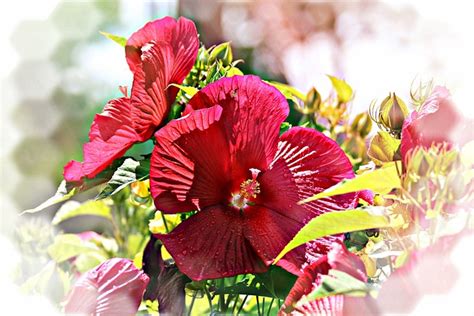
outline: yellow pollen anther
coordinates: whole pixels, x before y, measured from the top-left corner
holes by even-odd
[[[241,183],[240,188],[240,195],[245,198],[247,199],[251,197],[254,198],[260,193],[260,185],[256,180],[252,179],[248,179]]]

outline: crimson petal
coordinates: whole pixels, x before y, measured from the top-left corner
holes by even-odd
[[[174,258],[179,270],[194,280],[212,279],[247,273],[258,273],[266,271],[266,267],[245,237],[243,219],[237,211],[221,206],[215,206],[200,211],[180,224],[169,234],[154,235],[162,241],[166,248]]]
[[[318,200],[301,205],[297,204],[301,200],[319,193],[345,179],[354,177],[352,166],[346,155],[335,142],[323,134],[313,129],[298,127],[294,127],[282,135],[278,144],[278,150],[270,167],[259,179],[261,190],[257,203],[262,205],[287,217],[292,218],[300,223],[300,228],[314,217],[326,212],[341,210],[355,207],[357,203],[358,193],[351,193]],[[308,245],[299,247],[286,255],[279,265],[293,273],[300,274],[300,270],[304,263],[312,261],[318,257],[314,251],[308,253],[309,247],[313,250],[325,250],[328,241],[335,241],[339,236],[320,239]]]
[[[218,105],[211,108],[195,111],[182,118],[172,121],[155,134],[157,142],[152,155],[150,172],[151,186],[151,193],[154,198],[157,209],[170,213],[177,212],[185,212],[201,208],[218,203],[222,199],[222,195],[229,179],[229,158],[226,154],[228,146],[220,129],[217,125],[222,113],[222,108]]]
[[[68,297],[65,307],[65,313],[70,314],[78,314],[131,315],[135,315],[137,311],[141,301],[143,293],[149,281],[148,277],[141,271],[136,268],[129,259],[114,258],[106,261],[97,267],[83,275],[76,283]]]
[[[223,116],[221,120],[225,134],[230,146],[232,166],[240,166],[245,176],[250,168],[265,170],[273,158],[276,151],[280,126],[289,113],[289,108],[285,97],[275,88],[265,83],[257,76],[245,75],[247,76],[236,76],[221,79],[205,87],[191,99],[185,113],[190,111],[209,107],[218,104],[224,109]]]
[[[81,163],[77,161],[71,161],[64,167],[64,177],[66,181],[73,182],[81,181],[83,177],[93,178],[112,163],[116,159],[120,157],[136,142],[140,140],[137,134],[131,125],[130,112],[130,100],[127,98],[118,98],[110,101],[105,107],[103,113],[96,115],[91,127],[89,134],[89,142],[83,145],[84,161]]]
[[[175,100],[178,89],[169,84],[181,84],[192,68],[196,59],[199,47],[197,31],[193,22],[185,18],[175,19],[168,17],[148,23],[132,35],[127,42],[126,49],[127,61],[134,75],[134,82],[132,87],[131,98],[133,109],[134,126],[139,135],[145,139],[149,138],[153,132],[167,116],[171,105]]]

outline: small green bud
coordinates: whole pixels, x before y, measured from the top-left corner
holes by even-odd
[[[303,104],[296,107],[297,110],[301,113],[306,115],[311,114],[318,112],[322,101],[321,102],[321,97],[318,91],[313,87],[307,94],[305,100]]]
[[[215,47],[210,51],[209,58],[209,64],[213,63],[217,60],[221,60],[223,65],[224,66],[228,66],[232,64],[233,58],[232,50],[230,44],[230,42],[226,42],[221,44],[220,44]]]
[[[354,120],[351,126],[351,130],[356,133],[357,133],[363,138],[365,138],[370,132],[372,128],[372,122],[367,112],[363,112],[363,113],[358,114]]]
[[[380,123],[390,130],[398,134],[400,133],[403,125],[404,119],[408,116],[409,112],[407,107],[401,98],[397,97],[395,93],[391,93],[388,97],[384,99],[380,106],[379,119]]]

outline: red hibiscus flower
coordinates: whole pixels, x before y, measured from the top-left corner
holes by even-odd
[[[76,283],[69,295],[68,299],[65,305],[65,313],[69,314],[106,315],[135,315],[141,302],[142,296],[149,281],[149,279],[146,274],[136,268],[129,259],[114,258],[106,261],[97,267],[83,275]]]
[[[312,129],[297,127],[291,129],[279,137],[280,126],[288,114],[289,108],[285,97],[277,90],[254,76],[236,76],[221,79],[198,92],[190,101],[183,117],[168,124],[155,134],[157,144],[153,152],[150,172],[151,190],[157,209],[167,213],[177,213],[198,210],[196,214],[178,225],[171,233],[156,235],[172,255],[179,269],[194,280],[217,278],[239,274],[263,272],[299,229],[312,218],[322,213],[354,207],[357,201],[357,194],[348,194],[316,201],[303,205],[297,204],[300,200],[313,195],[345,179],[354,177],[351,164],[346,156],[336,143],[321,133]],[[298,275],[304,260],[304,248],[300,248],[279,261],[280,266]]]
[[[134,75],[133,85],[130,98],[126,97],[110,101],[106,106],[103,113],[96,115],[89,134],[89,142],[84,145],[84,162],[71,161],[64,167],[64,178],[68,181],[79,181],[84,177],[92,178],[108,166],[116,159],[122,156],[134,143],[146,141],[167,116],[171,105],[176,98],[177,88],[167,86],[173,83],[182,83],[194,64],[199,46],[199,42],[195,26],[192,21],[182,18],[177,21],[168,17],[148,23],[127,40],[126,51],[127,61]]]
[[[364,282],[367,282],[366,272],[363,262],[355,255],[348,251],[342,242],[335,242],[331,245],[331,249],[328,253],[306,267],[298,278],[284,302],[278,314],[283,315],[343,315],[352,304],[343,304],[348,300],[353,299],[340,295],[329,296],[311,301],[304,300],[303,298],[321,285],[322,275],[329,275],[329,270],[333,269],[344,272]],[[359,309],[357,314],[364,315],[368,315]]]
[[[455,143],[462,144],[474,138],[474,135],[468,125],[472,125],[472,121],[464,120],[456,110],[448,90],[444,87],[436,86],[430,96],[422,105],[418,111],[414,111],[405,119],[402,130],[401,139],[401,153],[404,161],[408,152],[418,146],[428,148],[433,144],[440,144],[445,142],[451,144]]]

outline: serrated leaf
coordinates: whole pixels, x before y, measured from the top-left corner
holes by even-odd
[[[127,42],[127,38],[120,36],[119,36],[109,33],[101,31],[99,33],[109,39],[113,41],[123,47],[125,47]]]
[[[276,258],[274,262],[275,263],[281,259],[284,255],[295,248],[308,242],[325,236],[376,228],[388,227],[393,226],[386,216],[378,215],[374,215],[374,212],[380,210],[375,207],[369,207],[371,208],[331,212],[322,214],[314,218],[310,221],[297,233]]]
[[[331,81],[332,85],[336,92],[338,97],[339,102],[344,103],[345,103],[351,100],[353,96],[353,91],[351,86],[345,82],[345,81],[333,76],[329,75],[327,75],[328,77]]]
[[[76,216],[85,215],[90,215],[102,217],[108,219],[112,219],[110,208],[102,201],[89,201],[82,204],[78,202],[74,201],[68,201],[63,205],[55,215],[52,221],[52,225],[57,225],[61,222]]]
[[[143,161],[136,161],[130,158],[127,158],[120,167],[119,166],[106,185],[104,189],[100,192],[96,198],[98,200],[103,199],[112,195],[116,194],[128,185],[135,182],[144,180],[149,177],[149,161],[141,160]]]
[[[264,81],[267,83],[272,86],[273,86],[279,90],[287,99],[294,99],[294,97],[303,101],[307,100],[306,99],[306,94],[300,91],[296,88],[289,85],[277,82],[271,81]]]
[[[173,86],[178,88],[188,95],[190,97],[194,96],[199,90],[197,88],[193,87],[185,86],[177,84],[170,84],[170,86]]]
[[[74,234],[62,234],[55,237],[54,243],[48,247],[47,251],[51,258],[58,263],[65,261],[81,254],[95,252],[99,252],[100,250],[96,245],[90,242],[83,241],[80,237]]]
[[[369,157],[378,165],[382,165],[383,163],[392,161],[397,160],[397,152],[400,145],[400,140],[394,138],[387,132],[383,131],[379,131],[378,134],[373,137],[370,144],[368,152]]]
[[[354,178],[345,180],[313,196],[299,202],[299,204],[307,203],[319,199],[327,197],[366,190],[370,190],[376,193],[383,194],[389,193],[392,189],[401,187],[401,184],[397,169],[396,162],[391,162],[385,164],[380,168],[373,171],[369,171],[357,176]]]

